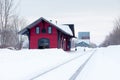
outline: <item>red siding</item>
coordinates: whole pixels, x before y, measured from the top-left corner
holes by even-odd
[[[50,24],[46,22],[44,22],[44,28],[46,29],[46,33],[42,33],[43,24],[41,21],[39,24],[30,29],[30,49],[37,49],[38,47],[38,40],[42,38],[46,38],[49,39],[50,43],[50,48],[57,48],[58,44],[57,42],[58,40],[57,34],[58,36],[57,32],[57,30],[54,26],[50,26],[52,27],[52,33],[50,34],[48,34],[48,26],[49,28]],[[40,26],[38,27],[40,27],[40,34],[36,34],[36,30],[35,32],[36,27]]]
[[[70,39],[71,37],[67,35],[63,34],[61,36],[61,48],[66,51],[69,51],[70,49]]]

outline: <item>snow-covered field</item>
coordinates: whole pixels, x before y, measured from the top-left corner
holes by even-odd
[[[18,51],[6,49],[0,49],[0,80],[29,80],[37,75],[54,67],[57,65],[62,64],[62,63],[67,61],[80,55],[84,54],[83,49],[79,49],[78,51],[66,52],[60,49],[52,49],[36,50],[38,49],[34,50],[22,50]]]
[[[120,46],[112,46],[110,47],[105,48],[89,49],[87,48],[85,52],[84,52],[83,48],[78,48],[78,50],[76,51],[66,52],[60,49],[49,49],[39,50],[35,49],[33,50],[29,50],[25,49],[16,51],[14,50],[4,49],[0,49],[0,80],[70,80],[71,77],[84,62],[93,54],[93,55],[82,69],[79,74],[76,78],[76,80],[120,80],[120,75],[119,77],[120,71]],[[94,54],[92,53],[95,51],[96,51]]]
[[[120,46],[112,46],[105,48],[101,48],[97,49],[96,53],[94,55],[91,59],[92,60],[89,60],[88,64],[87,64],[79,75],[76,80],[120,80]]]

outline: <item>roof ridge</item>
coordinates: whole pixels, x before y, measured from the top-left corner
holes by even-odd
[[[65,30],[65,27],[62,27],[62,26],[67,26],[67,25],[63,25],[63,24],[54,24],[53,22],[51,22],[48,20],[42,17],[39,18],[27,26],[28,26],[23,29],[20,32],[18,32],[19,34],[24,34],[27,29],[30,29],[35,26],[36,24],[38,24],[39,22],[43,20],[51,24],[63,32],[64,32],[64,33],[73,36],[71,29],[69,28],[69,25],[68,28],[66,28],[67,30]],[[62,25],[60,26],[60,25]],[[70,31],[68,32],[68,31]],[[69,28],[69,29],[68,29]],[[70,30],[69,29],[70,29]]]

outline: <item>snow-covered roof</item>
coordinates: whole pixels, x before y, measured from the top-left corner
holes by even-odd
[[[69,29],[69,25],[59,24],[55,24],[57,27],[66,33],[72,36],[73,36],[73,34],[70,28]]]
[[[70,25],[60,24],[59,24],[53,21],[46,21],[52,24],[64,32],[72,36],[73,36],[73,34],[69,26]]]
[[[58,25],[59,28],[69,34],[73,36],[73,34],[71,30],[68,25]]]
[[[68,35],[73,36],[72,30],[70,29],[69,25],[61,24],[57,24],[47,20],[42,17],[40,18],[31,24],[29,25],[25,28],[19,32],[19,34],[23,34],[28,30],[26,29],[31,29],[33,27],[41,21],[43,20],[49,23],[57,28],[64,33]]]

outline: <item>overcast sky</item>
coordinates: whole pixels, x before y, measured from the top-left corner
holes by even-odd
[[[113,28],[113,22],[116,18],[120,17],[120,0],[20,0],[19,15],[24,18],[28,20],[30,22],[32,22],[37,19],[41,17],[42,17],[53,20],[53,21],[57,20],[59,24],[66,23],[71,23],[75,24],[75,25],[76,37],[78,33],[80,31],[89,31],[91,35],[91,42],[93,42],[97,44],[99,44],[104,40],[105,36],[109,34],[109,33]],[[14,0],[16,1],[18,0]]]

